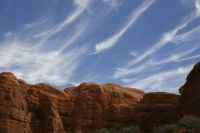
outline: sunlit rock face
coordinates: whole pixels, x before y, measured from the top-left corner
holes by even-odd
[[[185,114],[190,114],[200,116],[200,62],[196,64],[193,69],[189,74],[187,77],[186,82],[179,90],[181,94],[180,102],[182,109],[182,113]]]
[[[66,94],[70,96],[70,99],[72,99],[73,107],[71,107],[71,111],[69,111],[68,107],[67,109],[68,105],[64,105],[60,106],[62,108],[58,110],[66,113],[66,111],[70,113],[71,112],[71,114],[66,115],[68,116],[63,116],[62,120],[66,119],[69,123],[67,123],[65,128],[69,128],[67,127],[70,123],[72,124],[70,127],[74,127],[74,129],[77,129],[87,131],[98,129],[104,127],[122,127],[132,123],[130,123],[132,119],[130,116],[132,113],[135,106],[142,98],[144,94],[144,92],[135,89],[125,88],[122,87],[114,84],[111,84],[99,85],[95,83],[83,83],[79,85],[81,86],[66,89],[64,90]],[[68,120],[72,119],[73,121],[71,122]]]
[[[49,85],[41,84],[33,85],[29,85],[25,82],[16,78],[12,73],[1,73],[0,76],[0,132],[5,133],[19,133],[26,132],[24,133],[35,132],[64,132],[61,120],[57,110],[57,106],[58,98],[56,97],[64,98],[65,94],[61,91],[57,90]]]
[[[118,85],[112,84],[99,85],[95,83],[82,83],[79,87],[68,88],[64,90],[59,90],[49,85],[43,84],[30,85],[23,81],[18,79],[11,73],[0,73],[0,132],[17,133],[21,133],[38,132],[42,133],[51,132],[57,133],[68,132],[89,132],[105,127],[121,127],[132,124],[131,123],[132,118],[130,117],[136,104],[143,98],[144,92],[140,91],[136,89],[125,88]]]

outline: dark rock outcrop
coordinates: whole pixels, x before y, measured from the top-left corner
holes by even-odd
[[[186,82],[179,90],[180,94],[181,92],[180,102],[182,113],[183,114],[190,114],[198,116],[200,116],[200,62],[198,63],[197,63],[187,77]]]
[[[133,120],[135,124],[136,125],[137,125],[145,132],[149,132],[153,130],[153,128],[157,129],[160,126],[171,123],[176,122],[181,116],[179,110],[179,95],[177,95],[169,93],[160,92],[157,92],[153,93],[148,93],[145,95],[144,96],[140,103],[137,104],[134,111],[134,115]]]

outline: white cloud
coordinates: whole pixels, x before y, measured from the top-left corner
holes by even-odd
[[[172,91],[177,93],[179,88],[182,84],[184,84],[187,74],[190,72],[193,66],[194,65],[191,65],[187,66],[181,67],[174,69],[163,72],[159,72],[158,74],[154,74],[148,77],[141,79],[139,79],[129,84],[127,86],[134,87],[145,90],[152,91]]]
[[[196,46],[196,47],[194,46],[193,48],[185,50],[185,49],[181,51],[178,52],[178,51],[170,55],[169,57],[161,59],[162,60],[152,62],[153,65],[160,65],[168,63],[175,62],[186,61],[186,59],[193,59],[197,57],[195,56],[187,56],[189,55],[196,51],[200,48],[200,46]]]
[[[102,1],[110,5],[113,9],[117,10],[119,6],[120,6],[122,1],[120,0],[104,0]]]
[[[28,29],[32,28],[36,28],[36,27],[46,23],[51,20],[49,19],[51,18],[46,17],[48,18],[41,17],[43,18],[38,19],[38,20],[31,23],[25,24],[25,28]]]
[[[75,4],[82,8],[86,8],[87,9],[91,2],[91,0],[74,0],[74,4]]]
[[[156,1],[154,0],[146,0],[146,1],[142,3],[139,7],[132,11],[130,18],[126,24],[117,32],[113,35],[105,40],[95,45],[95,52],[98,53],[99,53],[105,50],[112,48],[120,39],[126,32],[130,27],[134,25],[141,15]]]
[[[138,52],[134,50],[128,53],[130,54],[130,55],[134,57],[138,56]]]
[[[56,34],[62,31],[73,22],[83,13],[84,9],[83,8],[79,9],[81,8],[77,8],[73,13],[68,16],[67,17],[65,20],[54,26],[50,29],[46,31],[43,31],[43,32],[36,35],[34,36],[37,38],[46,36],[47,39]]]
[[[79,41],[81,37],[82,37],[88,33],[88,26],[90,26],[89,23],[85,23],[83,20],[79,25],[78,23],[76,29],[75,27],[72,33],[71,32],[69,36],[68,36],[69,38],[66,42],[61,45],[63,46],[60,46],[58,50],[61,52],[68,48],[71,44],[73,44],[78,41]]]
[[[198,15],[199,17],[200,13],[200,0],[180,0],[181,3],[185,6],[191,8],[191,7],[195,7],[196,9],[196,15]]]
[[[13,34],[10,30],[8,33],[7,31],[4,35],[5,38],[8,38],[12,36]]]
[[[200,26],[198,26],[189,31],[175,36],[172,41],[174,43],[178,44],[188,41],[190,41],[191,38],[199,38],[199,36],[196,36],[200,34]]]
[[[199,45],[197,46],[191,44],[189,44],[193,46],[193,48],[189,49],[184,48],[180,50],[175,52],[172,54],[170,54],[166,57],[159,60],[154,59],[153,57],[149,59],[149,60],[144,63],[140,64],[142,65],[138,65],[131,67],[127,67],[117,68],[113,76],[115,78],[120,78],[125,77],[131,75],[135,75],[139,73],[143,73],[151,71],[154,71],[160,68],[161,65],[169,63],[185,61],[198,58],[199,56],[200,55],[195,55],[187,56],[198,50],[200,47]],[[122,80],[123,82],[123,79]]]
[[[173,63],[178,62],[183,62],[188,60],[197,59],[198,59],[200,55],[193,53],[198,50],[200,45],[199,45],[197,40],[199,40],[200,27],[199,26],[195,27],[192,29],[183,33],[179,34],[179,31],[181,31],[188,26],[188,24],[192,22],[195,19],[199,17],[196,13],[189,14],[191,15],[185,17],[181,24],[180,24],[170,31],[165,33],[159,41],[153,45],[148,49],[141,53],[137,53],[136,56],[133,56],[134,58],[126,64],[121,67],[117,68],[113,75],[113,78],[122,78],[121,80],[124,84],[127,80],[126,76],[127,77],[130,78],[135,76],[139,74],[147,73],[148,72],[152,73],[161,70],[163,64]],[[163,47],[169,43],[170,42],[172,42],[176,47],[176,49],[167,54],[163,53],[167,55],[160,59],[156,59],[157,52]],[[124,83],[124,79],[126,79],[125,81]]]
[[[121,80],[123,81],[121,82],[128,84],[126,83],[130,83],[133,82],[137,80],[137,78],[125,78]]]
[[[146,68],[150,68],[152,66],[151,62],[145,62],[147,63],[143,63],[143,65],[129,68],[117,68],[116,72],[115,72],[113,77],[116,78],[120,78],[124,77],[128,75],[137,74],[138,73],[145,72],[145,68],[147,70],[151,70]]]
[[[6,46],[4,47],[0,47],[0,58],[2,59],[0,63],[0,68],[2,68],[6,71],[10,71],[15,73],[18,77],[26,80],[30,82],[31,83],[44,82],[48,82],[53,83],[57,85],[61,85],[67,82],[71,77],[74,71],[78,66],[83,56],[87,51],[87,46],[83,46],[79,48],[75,48],[71,49],[66,53],[61,53],[58,51],[52,50],[54,51],[46,51],[35,49],[30,49],[29,45],[25,46],[22,42],[10,42],[5,44],[1,44],[1,46]]]
[[[91,0],[74,0],[74,4],[77,5],[76,9],[74,9],[72,13],[69,15],[62,21],[51,28],[36,35],[35,36],[36,38],[43,37],[44,37],[45,35],[46,39],[48,39],[52,36],[64,30],[66,30],[67,27],[74,22],[83,14],[85,10],[88,10],[88,8],[91,2]],[[37,21],[36,25],[38,23]]]
[[[0,71],[10,71],[17,75],[17,77],[21,78],[31,83],[45,82],[51,83],[57,85],[62,85],[72,81],[70,81],[75,71],[79,66],[81,62],[87,55],[89,48],[88,44],[84,43],[80,44],[80,38],[83,38],[89,33],[88,26],[92,27],[91,26],[87,17],[82,18],[74,25],[72,29],[65,34],[60,36],[52,36],[58,34],[62,31],[66,31],[67,27],[78,19],[86,9],[86,6],[90,3],[80,3],[84,1],[76,1],[76,7],[74,11],[70,14],[62,21],[53,25],[49,25],[53,20],[43,18],[36,21],[30,24],[26,24],[24,28],[18,31],[15,31],[15,34],[7,32],[5,35],[10,37],[1,42],[0,43],[0,59],[1,57],[0,66]],[[33,35],[37,35],[38,37],[36,40]],[[77,48],[77,42],[79,45]]]
[[[187,27],[188,24],[194,20],[197,16],[192,14],[192,15],[185,17],[188,19],[184,19],[183,23],[179,25],[172,30],[164,34],[160,40],[156,43],[154,44],[148,49],[140,55],[138,55],[138,57],[133,60],[129,62],[128,66],[132,66],[142,61],[148,57],[151,56],[167,44],[175,38],[178,32],[186,27]]]
[[[197,15],[200,16],[200,0],[196,0],[195,2],[196,12]]]

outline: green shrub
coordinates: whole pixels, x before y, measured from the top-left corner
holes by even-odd
[[[178,128],[177,125],[173,124],[169,125],[166,125],[162,127],[161,126],[158,130],[158,133],[173,133],[177,132]]]
[[[118,130],[113,128],[105,128],[101,129],[95,133],[140,133],[139,129],[137,128],[129,127],[125,127],[127,128],[122,128]]]
[[[102,129],[101,129],[95,133],[117,133],[117,130],[112,128],[104,128]]]
[[[188,116],[185,116],[181,119],[178,121],[178,125],[180,128],[191,129],[200,129],[200,119],[196,117],[190,115],[186,115]]]
[[[123,128],[119,130],[119,133],[140,133],[139,129],[138,128],[130,127],[125,127],[127,128]]]
[[[176,124],[166,125],[162,127],[161,126],[158,130],[159,133],[174,133],[185,132],[183,133],[187,132],[191,132],[191,133],[195,132],[195,133],[200,131],[200,118],[194,116],[188,115],[185,116],[179,120]]]
[[[156,133],[158,132],[159,133],[198,133],[196,132],[200,133],[200,118],[194,116],[188,115],[187,115],[182,118],[175,124],[166,125],[157,129],[156,128]],[[97,133],[140,133],[139,129],[137,128],[131,127],[128,127],[119,129],[109,128],[104,128],[96,132]]]

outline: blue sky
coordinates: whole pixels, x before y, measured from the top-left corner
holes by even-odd
[[[62,88],[69,85],[77,85],[82,82],[87,81],[92,81],[100,83],[112,82],[126,86],[142,89],[146,92],[157,91],[177,92],[178,88],[185,82],[185,78],[192,68],[194,64],[200,60],[200,0],[104,0],[19,0],[0,0],[0,71],[11,71],[19,78],[23,79],[30,83],[36,83],[43,82],[52,84]]]

